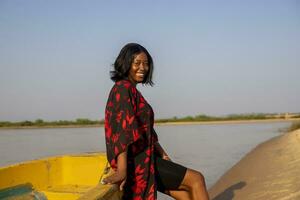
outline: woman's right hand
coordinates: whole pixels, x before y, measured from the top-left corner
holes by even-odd
[[[117,171],[112,174],[102,179],[102,184],[118,184],[121,191],[123,190],[123,187],[126,181],[126,173],[123,173]]]
[[[117,172],[115,172],[109,176],[108,176],[103,179],[102,180],[103,183],[106,184],[114,184],[119,183],[125,180],[126,176],[126,174],[121,172],[115,171]]]
[[[119,154],[117,160],[117,170],[113,172],[112,173],[112,174],[102,179],[102,183],[105,184],[118,184],[120,187],[121,192],[123,189],[123,187],[126,181],[127,173],[127,153],[126,151]]]

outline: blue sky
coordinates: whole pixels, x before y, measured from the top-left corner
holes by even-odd
[[[154,59],[155,66],[154,75],[155,87],[141,86],[137,87],[154,109],[156,118],[202,114],[215,115],[225,115],[233,113],[273,112],[300,112],[300,36],[300,2],[295,0],[280,1],[275,0],[247,1],[160,1],[156,0],[152,1],[78,1],[74,0],[42,1],[0,0],[0,121],[9,120],[13,121],[42,119],[51,120],[84,118],[103,119],[108,92],[114,83],[108,78],[111,65],[122,47],[129,42],[137,42],[147,48]]]

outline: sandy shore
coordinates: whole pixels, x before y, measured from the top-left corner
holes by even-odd
[[[298,130],[281,135],[259,145],[241,160],[220,178],[214,186],[210,188],[209,193],[212,200],[300,200],[300,128]]]

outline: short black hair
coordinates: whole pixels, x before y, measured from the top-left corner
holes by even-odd
[[[152,80],[152,76],[154,68],[153,61],[152,57],[151,56],[148,51],[144,47],[139,44],[135,43],[127,43],[121,50],[113,65],[112,65],[114,69],[113,71],[110,71],[110,78],[115,82],[116,82],[123,79],[127,79],[129,74],[130,69],[136,55],[143,52],[145,53],[148,59],[149,70],[148,71],[142,83],[143,84],[148,84],[151,86],[155,85],[154,84]]]

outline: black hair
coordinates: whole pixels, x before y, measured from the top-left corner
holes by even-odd
[[[116,82],[123,79],[127,79],[129,74],[130,69],[136,55],[143,52],[145,53],[148,59],[148,63],[149,69],[142,83],[144,84],[148,84],[151,86],[155,85],[152,81],[153,67],[154,69],[153,61],[151,56],[147,50],[142,46],[136,43],[127,43],[121,50],[113,65],[112,65],[114,69],[113,71],[110,71],[110,78],[115,82]]]

